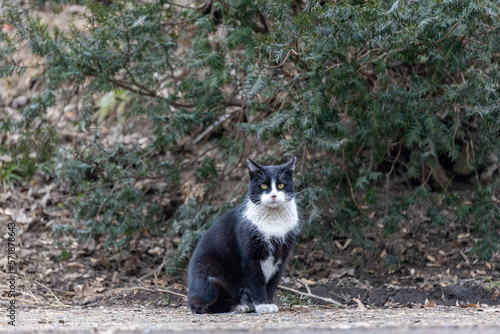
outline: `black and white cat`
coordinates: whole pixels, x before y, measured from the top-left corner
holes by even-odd
[[[239,207],[226,213],[217,220],[211,228],[207,230],[200,240],[193,254],[189,265],[188,282],[188,305],[193,313],[217,313],[234,311],[243,312],[271,313],[279,311],[277,305],[273,304],[273,296],[286,265],[291,250],[294,245],[299,229],[299,221],[294,196],[293,174],[295,167],[295,157],[287,163],[279,166],[260,166],[248,159],[250,179],[247,196]]]

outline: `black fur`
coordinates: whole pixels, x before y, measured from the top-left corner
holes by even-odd
[[[218,219],[211,228],[207,230],[200,240],[193,254],[189,265],[188,284],[189,291],[188,298],[188,305],[193,313],[215,313],[228,312],[236,305],[243,303],[250,305],[273,304],[273,296],[286,265],[290,252],[294,245],[298,231],[298,224],[293,228],[282,238],[273,237],[267,238],[244,217],[245,203],[248,199],[257,205],[261,205],[259,198],[262,193],[272,190],[270,184],[266,190],[262,189],[261,184],[269,183],[273,179],[285,185],[281,191],[285,192],[287,200],[293,200],[293,182],[292,175],[295,164],[295,157],[289,163],[279,166],[260,166],[248,160],[250,179],[248,197],[237,209],[229,211]],[[267,283],[261,267],[261,261],[266,259],[271,255],[275,258],[275,263],[282,262]]]

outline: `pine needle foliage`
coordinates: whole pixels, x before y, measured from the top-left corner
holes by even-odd
[[[164,224],[181,237],[180,256],[171,262],[174,267],[184,262],[200,234],[222,210],[235,204],[215,204],[212,195],[218,191],[218,182],[252,150],[244,139],[258,138],[281,152],[299,157],[297,181],[306,235],[321,235],[329,248],[336,237],[351,237],[358,246],[373,247],[362,235],[362,228],[381,218],[386,233],[396,232],[409,207],[422,204],[436,226],[444,224],[440,208],[454,210],[458,222],[475,221],[474,229],[482,238],[475,250],[486,259],[499,251],[498,159],[500,152],[499,56],[500,52],[500,2],[481,0],[424,0],[415,2],[387,0],[295,1],[288,0],[144,1],[118,0],[107,1],[33,1],[34,9],[48,4],[59,10],[67,3],[84,4],[85,29],[74,23],[62,28],[45,23],[29,9],[6,4],[0,21],[13,29],[0,34],[0,76],[5,77],[24,73],[30,67],[17,60],[16,53],[26,49],[40,61],[42,92],[15,116],[7,114],[0,117],[0,129],[20,138],[15,144],[0,144],[0,148],[26,176],[39,168],[74,195],[71,206],[80,226],[71,229],[84,238],[104,238],[107,245],[126,247],[131,237],[144,230],[154,231]],[[208,185],[203,202],[164,205],[151,189],[159,180],[172,194],[180,191],[181,172],[194,166],[193,178]],[[68,98],[79,107],[72,123],[76,138],[68,145],[59,134],[48,112]],[[106,130],[110,125],[121,124],[123,133],[133,133],[148,123],[148,140],[124,145]],[[221,131],[213,138],[206,129],[218,129],[228,119],[234,131]],[[367,209],[382,205],[385,211],[383,217],[369,217]],[[470,191],[465,198],[455,194],[456,185],[466,183]],[[187,151],[197,149],[201,156],[189,160]]]
[[[268,35],[256,37],[261,55],[259,59],[260,68],[266,69],[270,78],[261,82],[274,82],[274,90],[286,89],[289,99],[263,122],[247,127],[252,133],[277,137],[285,150],[302,156],[320,151],[321,155],[308,161],[308,167],[316,171],[314,178],[304,176],[303,186],[315,184],[313,196],[309,190],[305,201],[315,213],[324,202],[330,203],[311,220],[312,225],[353,236],[359,244],[364,244],[363,236],[352,231],[372,222],[366,216],[366,206],[386,199],[386,214],[383,220],[387,233],[395,232],[408,207],[417,203],[436,209],[431,191],[438,190],[445,196],[454,197],[449,185],[455,173],[440,178],[437,173],[448,166],[457,165],[465,157],[470,168],[469,175],[480,175],[486,165],[498,163],[499,141],[498,30],[499,3],[486,1],[421,1],[414,3],[403,1],[308,1],[300,8],[293,2],[256,1],[260,10],[268,15],[273,24]],[[478,247],[479,253],[487,257],[498,250],[498,219],[493,216],[499,205],[491,203],[491,213],[474,227],[488,237]],[[399,175],[404,175],[416,188],[410,195],[393,203],[388,202],[388,193]],[[476,196],[485,188],[492,192],[493,185],[485,186],[471,176],[468,181],[479,186]],[[454,206],[461,208],[464,202],[452,201]],[[462,149],[473,143],[474,152]],[[295,75],[287,77],[291,66]],[[434,214],[433,223],[441,219]],[[328,218],[333,212],[337,219]],[[387,191],[381,193],[384,183]],[[313,234],[322,232],[313,228]],[[285,78],[278,79],[285,72]]]

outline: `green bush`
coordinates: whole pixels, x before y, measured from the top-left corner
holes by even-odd
[[[453,209],[458,221],[475,220],[474,228],[484,237],[475,249],[486,258],[499,251],[500,235],[498,171],[493,168],[500,153],[499,56],[500,52],[499,1],[434,0],[408,1],[320,1],[242,0],[177,2],[116,0],[111,2],[85,1],[86,28],[45,26],[31,11],[12,5],[5,7],[2,21],[15,29],[2,33],[0,73],[5,77],[27,70],[11,55],[24,48],[43,60],[42,93],[22,110],[20,119],[2,115],[0,126],[5,132],[20,135],[17,145],[1,145],[0,150],[11,155],[14,162],[24,166],[28,157],[47,174],[75,195],[71,205],[80,224],[75,231],[85,237],[105,236],[109,246],[118,240],[123,247],[136,232],[165,221],[183,237],[180,259],[185,259],[205,225],[221,212],[214,197],[219,183],[252,148],[246,146],[247,140],[258,138],[283,154],[298,156],[300,164],[296,175],[306,233],[323,235],[327,245],[335,234],[351,237],[357,245],[370,246],[361,229],[372,222],[365,209],[382,202],[385,207],[384,223],[387,234],[396,231],[409,205],[422,204],[436,225],[444,223],[439,208]],[[172,193],[180,191],[180,172],[195,166],[194,178],[207,184],[205,201],[166,208],[150,186],[160,179]],[[78,115],[71,125],[79,138],[69,145],[61,140],[47,116],[47,108],[57,105],[64,96],[72,96],[78,105]],[[121,125],[125,134],[146,129],[148,141],[124,146],[103,132],[103,127]],[[470,198],[455,196],[453,187],[460,182],[470,185]],[[395,195],[391,187],[397,182],[409,183],[410,193]],[[217,153],[188,160],[186,152],[193,148]],[[223,121],[230,120],[232,127],[221,130]],[[436,190],[444,200],[435,201]]]

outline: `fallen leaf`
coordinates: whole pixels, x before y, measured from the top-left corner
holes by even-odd
[[[193,182],[187,182],[181,189],[181,191],[185,197],[185,203],[188,203],[190,199],[194,199],[198,201],[198,202],[202,202],[205,195],[206,185],[205,183],[193,184]]]
[[[121,282],[121,278],[118,272],[116,271],[115,271],[112,277],[112,282],[116,284],[117,284]]]
[[[497,289],[495,289],[495,293],[494,291],[492,298],[491,299],[492,301],[496,301],[496,300],[499,296],[500,295],[500,291]]]
[[[96,294],[95,289],[86,282],[85,282],[82,289],[82,292],[84,296],[92,296]]]
[[[428,300],[427,297],[424,304],[424,307],[430,308],[435,307],[438,305],[432,300]]]
[[[345,276],[354,276],[354,268],[332,268],[328,271],[330,271],[329,278],[332,279],[337,278],[341,278]]]
[[[478,309],[482,308],[481,304],[479,303],[480,304],[472,303],[468,303],[465,305],[460,305],[461,308],[474,308]]]

